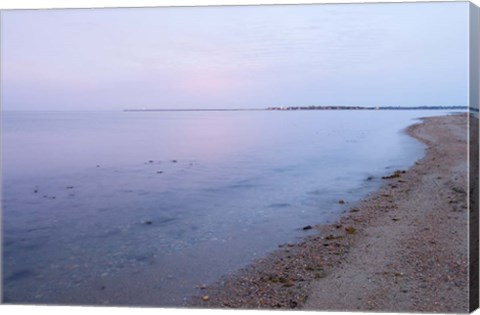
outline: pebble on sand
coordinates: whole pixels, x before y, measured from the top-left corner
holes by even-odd
[[[350,226],[351,227],[346,227],[345,230],[348,234],[354,234],[356,233],[356,229],[354,227]]]

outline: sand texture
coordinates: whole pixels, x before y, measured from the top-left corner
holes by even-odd
[[[469,311],[468,272],[468,210],[467,114],[426,118],[423,122],[409,127],[407,133],[426,144],[426,155],[408,170],[400,170],[383,179],[384,183],[382,188],[351,208],[349,213],[334,224],[325,226],[314,226],[318,234],[307,237],[302,242],[282,245],[277,251],[213,285],[203,288],[200,295],[192,298],[190,305],[194,307],[227,308],[298,308],[314,310],[349,310],[405,312],[446,312],[465,313]]]

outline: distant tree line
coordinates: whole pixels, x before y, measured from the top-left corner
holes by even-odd
[[[286,107],[280,106],[278,107],[268,107],[267,110],[466,110],[469,108],[466,106],[378,106],[374,107],[356,106],[288,106]]]

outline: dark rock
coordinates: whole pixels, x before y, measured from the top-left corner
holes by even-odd
[[[309,230],[312,229],[312,226],[310,225],[306,225],[308,226],[305,226],[301,229],[305,230]]]
[[[153,224],[153,221],[148,220],[143,222],[143,223],[147,225],[149,225]]]
[[[356,233],[356,229],[355,228],[350,226],[350,227],[345,228],[345,231],[349,234],[354,234]]]
[[[177,163],[179,161],[175,160],[170,161],[173,163]]]
[[[332,240],[345,238],[342,236],[335,236],[331,234],[327,236],[326,235],[325,240]]]
[[[345,204],[345,201],[343,200],[339,200],[338,203],[341,204]]]
[[[320,272],[316,272],[314,276],[315,279],[319,279],[324,277],[324,274]]]
[[[391,175],[387,176],[383,176],[382,179],[389,179],[396,178],[400,177],[400,174],[404,174],[407,172],[404,170],[397,170]]]

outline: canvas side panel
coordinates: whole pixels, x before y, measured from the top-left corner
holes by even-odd
[[[469,104],[470,112],[469,118],[470,120],[469,137],[470,141],[469,146],[469,200],[470,204],[469,223],[470,238],[469,247],[469,257],[470,261],[469,278],[470,283],[469,298],[469,307],[471,312],[478,308],[479,304],[479,212],[479,117],[479,61],[480,9],[472,3],[470,3],[469,13],[470,17],[469,33],[470,37],[470,56],[469,60],[470,72]]]

